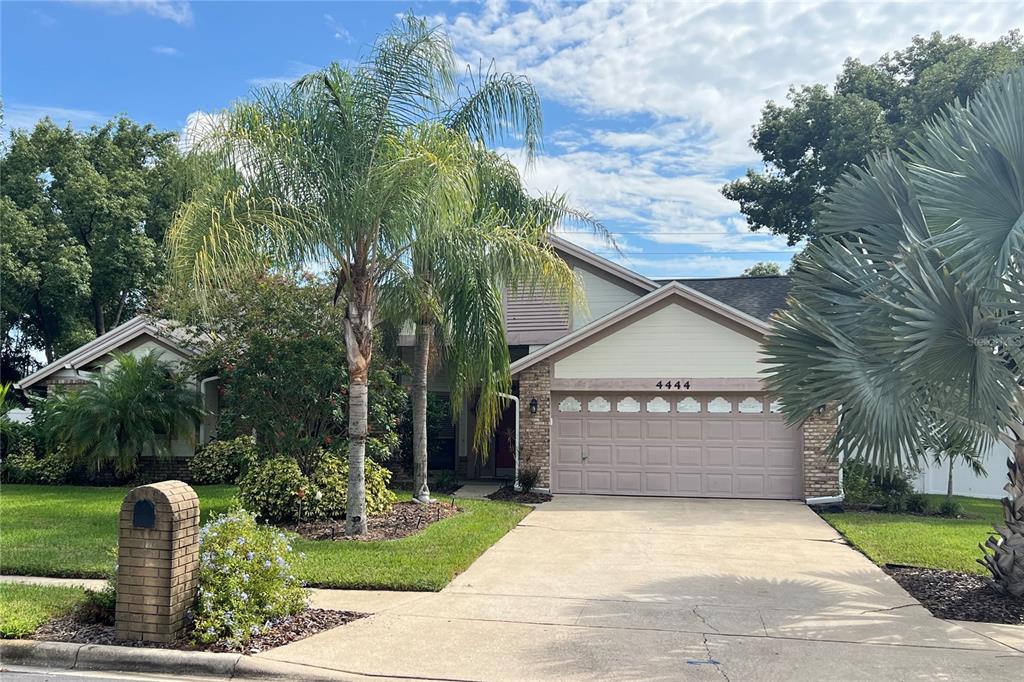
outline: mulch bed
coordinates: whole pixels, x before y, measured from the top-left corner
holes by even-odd
[[[114,633],[114,626],[82,623],[74,613],[50,621],[36,630],[29,638],[36,640],[185,650],[253,654],[300,640],[326,630],[343,625],[368,615],[361,613],[323,609],[308,608],[301,613],[281,619],[266,633],[252,638],[242,647],[231,649],[221,644],[205,645],[195,643],[187,636],[173,643],[163,643],[117,640]]]
[[[894,565],[885,565],[884,570],[935,616],[944,619],[1019,625],[1024,625],[1024,599],[1014,599],[1002,596],[989,586],[982,576],[945,570]]]
[[[333,519],[289,526],[285,527],[309,540],[333,540],[366,541],[391,540],[407,537],[423,530],[431,524],[455,515],[462,509],[447,502],[433,502],[425,504],[410,501],[396,503],[386,515],[372,516],[368,519],[368,529],[366,533],[358,536],[349,536],[345,534],[345,519]]]
[[[487,498],[496,501],[506,501],[524,504],[539,504],[550,501],[552,498],[551,494],[532,492],[516,491],[512,486],[505,486],[487,496]]]

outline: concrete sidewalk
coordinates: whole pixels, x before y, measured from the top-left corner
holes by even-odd
[[[918,679],[996,679],[1024,664],[1024,649],[1013,635],[936,619],[871,562],[845,544],[837,534],[806,507],[797,503],[562,496],[538,508],[443,591],[391,605],[371,617],[259,655],[272,660],[307,663],[359,674],[454,680],[730,679],[841,680]]]

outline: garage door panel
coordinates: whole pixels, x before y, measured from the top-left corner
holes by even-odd
[[[670,467],[672,464],[672,446],[668,445],[646,445],[644,448],[644,458],[643,465],[654,467]]]
[[[634,418],[628,419],[617,419],[615,422],[615,437],[619,439],[630,439],[637,440],[641,439],[643,431],[642,427],[643,423],[641,419]]]
[[[762,442],[765,438],[765,433],[764,422],[760,420],[746,419],[738,419],[735,423],[735,439],[741,441],[755,441]]]
[[[580,412],[554,412],[552,416],[552,487],[555,492],[604,494],[794,499],[802,496],[802,448],[799,430],[786,428],[781,415],[774,412],[737,409],[747,397],[733,394],[641,394],[581,392],[553,396],[553,404],[580,405]],[[727,404],[733,406],[732,412],[708,412],[715,399],[719,408]]]
[[[628,466],[637,467],[642,464],[642,446],[638,445],[619,445],[614,448],[615,455],[614,463],[619,466]]]
[[[704,421],[703,430],[703,440],[709,441],[722,440],[732,441],[734,437],[733,421],[721,419],[709,419]]]
[[[702,465],[709,467],[729,467],[733,466],[733,447],[729,446],[705,446],[703,450]]]

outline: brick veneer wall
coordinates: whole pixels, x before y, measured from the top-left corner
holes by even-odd
[[[813,414],[803,425],[804,492],[806,498],[835,496],[841,493],[841,487],[839,479],[839,463],[837,459],[827,456],[825,450],[836,430],[838,413],[836,405],[832,404],[821,414]]]
[[[550,489],[550,431],[551,409],[551,363],[544,361],[524,370],[518,375],[520,406],[520,468],[527,466],[536,466],[540,473],[537,484],[539,488]],[[538,407],[536,414],[532,414],[530,410],[531,399],[537,399]]]
[[[172,642],[182,633],[186,610],[193,605],[197,588],[199,541],[199,500],[193,489],[181,481],[165,481],[135,488],[125,498],[120,511],[115,629],[116,639]],[[151,502],[155,509],[155,520],[152,528],[134,526],[134,514],[136,503],[143,500]]]

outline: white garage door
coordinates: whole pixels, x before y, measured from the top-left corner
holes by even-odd
[[[799,430],[787,428],[781,416],[762,395],[711,394],[559,393],[552,394],[552,492],[565,493],[795,499],[802,498],[802,442]]]

